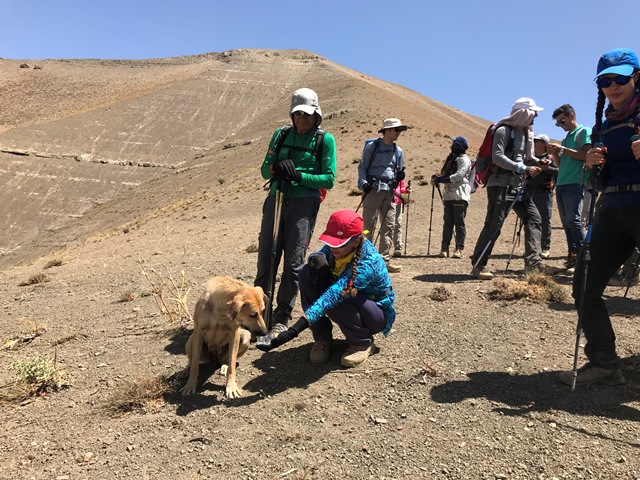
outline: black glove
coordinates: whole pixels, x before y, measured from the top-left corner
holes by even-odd
[[[267,352],[284,344],[288,342],[298,336],[300,332],[306,329],[310,325],[305,317],[301,317],[292,327],[281,333],[275,338],[271,340],[270,344],[256,344],[256,348],[262,351]]]
[[[401,171],[396,174],[396,181],[399,182],[405,179],[406,175],[404,168]]]
[[[274,167],[276,178],[284,179],[290,181],[300,182],[302,178],[302,174],[296,170],[293,160],[289,159],[284,159],[277,162]]]
[[[373,187],[368,183],[366,182],[362,182],[362,189],[365,195],[372,191]]]

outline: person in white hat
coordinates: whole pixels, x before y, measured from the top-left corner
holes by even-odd
[[[531,165],[538,165],[542,170],[541,174],[529,180],[525,188],[525,192],[531,197],[537,208],[541,218],[541,258],[548,258],[550,254],[551,238],[552,231],[551,226],[551,222],[553,207],[553,193],[555,184],[558,174],[558,167],[554,165],[550,154],[548,148],[550,141],[549,137],[545,134],[534,135],[534,153],[537,160],[527,160],[524,164]]]
[[[394,198],[393,193],[398,183],[405,179],[405,164],[402,150],[396,143],[401,133],[409,128],[396,118],[387,118],[378,132],[382,134],[381,138],[366,142],[358,168],[358,186],[363,192],[362,206],[363,210],[364,227],[368,239],[374,241],[376,220],[380,217],[380,243],[378,249],[384,260],[390,273],[401,272],[402,266],[390,264],[395,218]]]
[[[534,154],[533,123],[539,112],[543,110],[530,98],[525,97],[517,99],[512,107],[510,115],[497,122],[493,140],[492,157],[493,169],[488,179],[486,188],[488,200],[485,222],[474,249],[471,259],[473,267],[471,276],[483,280],[493,279],[494,274],[485,268],[497,239],[508,208],[511,204],[524,225],[525,233],[525,271],[538,271],[549,274],[556,273],[556,269],[543,264],[541,258],[541,218],[536,206],[527,194],[521,194],[516,202],[514,202],[525,175],[534,178],[542,171]],[[525,160],[536,164],[527,166]]]
[[[306,250],[312,235],[323,192],[333,187],[336,175],[336,146],[334,137],[320,128],[322,120],[322,113],[316,92],[308,88],[300,88],[293,92],[289,111],[292,125],[279,128],[273,134],[261,170],[262,178],[270,180],[270,189],[264,203],[258,250],[257,273],[254,284],[271,293],[271,305],[277,304],[273,314],[269,336],[274,337],[286,329],[296,302],[298,291],[298,270],[305,263]],[[282,200],[279,218],[279,231],[274,235],[274,219],[276,212],[276,193],[278,189]],[[274,292],[273,280],[281,257],[284,263],[277,296]],[[274,250],[274,237],[279,244]]]

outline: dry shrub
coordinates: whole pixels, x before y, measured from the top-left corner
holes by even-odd
[[[154,413],[158,411],[164,403],[165,397],[174,393],[177,391],[178,383],[176,379],[163,376],[144,378],[126,382],[116,389],[110,399],[109,398],[103,407],[113,416],[119,416],[131,413],[145,414],[146,413]]]
[[[436,301],[446,301],[452,297],[452,293],[443,285],[440,285],[433,288],[432,292],[429,294],[429,298]]]
[[[257,253],[258,251],[258,246],[257,242],[255,242],[251,244],[245,249],[246,254],[247,253]]]
[[[121,303],[131,302],[137,299],[139,295],[139,293],[131,290],[121,292],[119,297],[118,302]]]
[[[184,269],[180,274],[180,281],[176,282],[170,274],[164,276],[160,274],[152,267],[148,273],[143,266],[143,261],[139,259],[143,274],[152,287],[151,293],[161,313],[169,317],[171,324],[170,328],[176,327],[181,328],[192,323],[192,318],[188,306],[187,299],[190,288],[186,279]],[[150,274],[153,274],[154,278],[152,280]]]
[[[349,191],[348,196],[360,196],[362,195],[362,191],[361,190],[357,188],[354,188]]]
[[[56,266],[60,266],[63,265],[63,261],[60,259],[55,258],[55,259],[48,260],[43,267],[45,269],[51,268]]]
[[[51,279],[49,276],[44,273],[38,273],[33,275],[28,279],[29,280],[20,283],[19,286],[25,286],[45,283],[50,281]]]
[[[70,385],[66,378],[66,374],[60,370],[55,359],[51,359],[47,357],[37,357],[26,361],[17,361],[11,364],[9,368],[15,372],[18,380],[12,383],[1,386],[0,393],[0,402],[13,403],[19,403],[33,396],[42,396],[48,393],[56,392]]]
[[[526,275],[524,281],[499,278],[494,281],[494,289],[487,293],[490,300],[512,301],[524,298],[534,302],[542,303],[557,302],[564,302],[567,297],[566,292],[550,277],[542,273],[531,273]]]

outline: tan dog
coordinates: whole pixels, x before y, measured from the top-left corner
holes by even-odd
[[[222,364],[221,373],[226,375],[226,385],[225,394],[227,398],[236,398],[242,396],[242,390],[236,385],[236,360],[246,352],[250,344],[250,332],[240,327],[243,326],[260,335],[266,334],[267,330],[262,314],[265,308],[265,295],[261,287],[252,287],[241,281],[225,276],[218,276],[210,279],[207,283],[204,291],[196,304],[193,318],[194,322],[194,330],[186,344],[186,351],[189,361],[188,366],[177,376],[182,377],[188,375],[188,381],[181,391],[182,395],[195,394],[199,371],[199,362],[208,358],[216,359]]]

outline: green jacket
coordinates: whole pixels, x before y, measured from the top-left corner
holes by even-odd
[[[315,153],[316,149],[316,128],[303,135],[298,135],[293,126],[285,139],[277,159],[275,157],[275,151],[276,141],[282,129],[277,129],[272,136],[267,154],[261,167],[261,174],[264,179],[270,179],[273,174],[272,166],[276,161],[289,158],[293,160],[297,170],[302,174],[301,183],[291,182],[286,189],[286,197],[320,197],[319,189],[330,189],[334,186],[336,174],[336,153],[335,138],[327,131],[324,136],[322,158],[316,159]],[[275,196],[276,184],[275,181],[271,186],[269,194]]]

